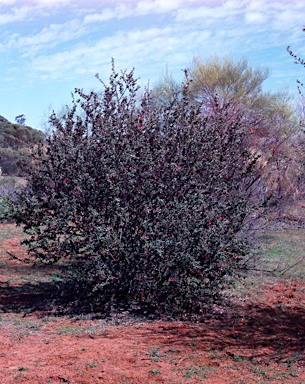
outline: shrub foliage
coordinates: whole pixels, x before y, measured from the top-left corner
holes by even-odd
[[[72,107],[63,120],[51,115],[54,132],[34,153],[27,188],[19,196],[19,203],[12,203],[10,214],[29,236],[25,241],[34,257],[44,263],[54,263],[63,260],[67,263],[70,276],[85,284],[95,302],[103,303],[116,302],[131,307],[141,305],[176,312],[181,310],[200,311],[206,303],[217,300],[223,289],[231,283],[233,277],[243,272],[250,253],[246,239],[240,235],[246,221],[257,208],[266,202],[262,194],[254,199],[250,192],[258,181],[257,159],[246,149],[249,132],[243,112],[234,105],[215,98],[213,108],[208,114],[203,114],[201,106],[192,102],[188,96],[189,88],[186,74],[182,95],[175,97],[169,105],[156,107],[147,88],[139,97],[139,87],[132,71],[116,73],[114,65],[108,86],[103,81],[103,93],[86,93],[76,88]]]

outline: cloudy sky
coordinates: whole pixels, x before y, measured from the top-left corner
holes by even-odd
[[[285,49],[289,44],[300,56],[305,57],[305,33],[301,31],[305,23],[305,0],[120,0],[0,0],[0,114],[13,122],[17,115],[24,114],[28,125],[39,129],[51,109],[57,110],[71,101],[71,92],[76,87],[86,90],[99,89],[99,84],[93,75],[98,72],[105,81],[109,76],[112,56],[115,60],[117,70],[135,68],[136,77],[140,77],[140,84],[145,85],[149,79],[152,85],[167,68],[179,80],[182,76],[182,69],[189,67],[195,54],[205,58],[215,54],[222,57],[225,53],[237,58],[247,57],[252,67],[267,66],[271,71],[271,76],[265,83],[265,90],[277,90],[287,87],[295,93],[297,78],[305,80],[305,69],[295,64]]]

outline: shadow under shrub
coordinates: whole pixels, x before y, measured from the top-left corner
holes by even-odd
[[[239,236],[248,217],[267,201],[262,193],[254,199],[252,193],[259,178],[255,158],[247,149],[248,123],[244,111],[233,103],[223,101],[215,97],[213,107],[208,110],[189,99],[187,75],[182,94],[177,94],[169,106],[155,106],[152,94],[146,89],[141,97],[133,72],[116,73],[113,67],[109,85],[103,84],[103,94],[93,92],[86,94],[76,88],[73,107],[62,121],[55,114],[50,119],[54,129],[53,134],[34,153],[27,187],[19,196],[19,203],[13,202],[9,214],[19,225],[23,225],[28,237],[25,241],[31,254],[42,263],[68,262],[67,276],[91,287],[88,293],[96,305],[111,302],[134,308],[144,305],[157,310],[177,313],[181,311],[200,312],[204,305],[218,300],[223,289],[231,284],[234,277],[243,273],[251,256],[246,237]],[[77,113],[80,107],[84,113]]]

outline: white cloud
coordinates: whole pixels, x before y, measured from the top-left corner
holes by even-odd
[[[107,30],[108,36],[101,37],[102,33],[96,29],[92,33],[89,29],[89,23],[101,21],[105,22],[113,18],[123,18],[135,13],[148,12],[163,1],[160,0],[138,2],[135,7],[126,7],[125,3],[113,8],[105,8],[101,13],[92,13],[79,20],[72,20],[62,24],[52,24],[44,28],[36,35],[20,37],[15,35],[11,42],[25,51],[24,56],[32,58],[27,64],[32,74],[38,74],[44,78],[72,78],[75,74],[99,72],[102,68],[110,68],[110,58],[114,57],[120,68],[145,67],[142,71],[147,73],[151,70],[151,77],[156,71],[160,73],[166,63],[176,66],[185,67],[190,61],[195,53],[209,54],[215,52],[220,54],[231,53],[238,50],[241,45],[251,47],[265,44],[251,31],[246,29],[240,16],[248,15],[248,21],[259,20],[259,14],[244,8],[240,8],[240,1],[226,1],[223,6],[200,7],[177,9],[177,18],[175,18],[176,12],[169,15],[166,28],[150,28],[144,29],[122,30],[112,34],[111,30]],[[165,1],[163,7],[150,12],[157,12],[173,10],[180,4],[173,1]],[[58,46],[57,53],[51,54],[50,48]],[[70,44],[68,48],[60,44],[73,41],[74,46]],[[189,21],[198,17],[198,24]],[[210,26],[205,22],[209,18]],[[269,34],[269,39],[276,38]],[[49,49],[47,54],[41,54]],[[181,60],[179,65],[176,60]]]
[[[33,6],[37,6],[42,8],[47,7],[47,8],[57,6],[65,6],[73,3],[73,1],[71,0],[32,0],[31,3]]]
[[[42,50],[49,49],[61,44],[78,38],[84,35],[87,31],[81,24],[78,20],[71,20],[67,22],[62,24],[51,24],[44,28],[36,34],[28,36],[21,36],[18,34],[14,34],[11,36],[7,45],[11,47],[16,47],[16,46],[25,52],[25,56],[29,56],[34,55],[36,51]]]
[[[30,20],[39,15],[41,17],[50,15],[51,13],[55,13],[60,10],[61,12],[65,9],[63,8],[71,5],[71,7],[76,6],[72,0],[27,0],[23,1],[13,0],[0,0],[0,25],[8,24],[25,20]]]
[[[17,0],[0,0],[0,6],[5,5],[3,6],[11,5],[17,2],[15,1]]]
[[[95,13],[87,15],[84,17],[84,21],[87,25],[87,23],[92,23],[106,21],[110,20],[116,17],[116,15],[115,11],[109,8],[105,8],[101,13]]]
[[[138,15],[146,15],[150,13],[165,13],[170,11],[177,10],[183,2],[181,0],[157,0],[149,1],[145,0],[147,1],[140,1],[138,2],[135,10],[135,14]]]
[[[21,6],[23,7],[16,8],[12,8],[11,12],[1,13],[0,14],[0,25],[3,25],[16,22],[21,21],[25,19],[31,15],[32,8],[27,6]]]
[[[245,19],[246,23],[250,24],[254,23],[255,24],[259,24],[264,23],[267,21],[267,17],[266,15],[259,12],[247,12],[245,15]]]
[[[225,21],[225,19],[233,16],[236,17],[242,12],[241,8],[240,3],[234,2],[228,2],[221,6],[202,6],[197,8],[195,7],[184,8],[180,8],[177,13],[176,22],[183,22],[190,21],[196,19],[201,19],[201,22],[208,23],[213,20],[217,19]]]
[[[39,73],[45,78],[73,77],[77,73],[93,73],[109,70],[111,57],[114,57],[118,68],[131,68],[135,66],[136,70],[142,68],[142,73],[150,73],[149,77],[154,78],[156,73],[160,74],[166,63],[170,63],[174,66],[185,67],[189,62],[194,52],[194,47],[202,44],[209,39],[211,33],[204,31],[185,31],[175,30],[169,26],[163,29],[149,28],[145,30],[134,30],[127,32],[121,31],[112,36],[105,37],[100,39],[90,46],[86,45],[80,45],[72,49],[52,55],[42,55],[32,60],[32,69],[35,73]],[[177,61],[179,57],[180,63]]]
[[[299,12],[298,10],[291,6],[289,8],[287,5],[287,8],[282,10],[282,11],[277,13],[274,18],[274,22],[273,26],[278,29],[284,30],[288,30],[294,27],[301,28],[301,27],[304,23],[304,5],[303,8],[303,12]]]
[[[165,14],[172,11],[176,11],[180,8],[182,4],[191,4],[196,0],[181,1],[183,0],[143,0],[136,2],[136,1],[129,4],[125,1],[116,6],[111,8],[110,7],[103,9],[100,13],[96,12],[91,14],[86,15],[84,19],[85,23],[89,23],[98,22],[108,21],[112,19],[121,19],[133,16],[145,16],[151,14]]]
[[[108,21],[114,19],[121,19],[132,16],[134,13],[134,9],[123,4],[121,4],[114,8],[106,8],[101,11],[103,12],[97,13],[89,14],[84,17],[84,20],[85,24],[97,22],[101,22]]]
[[[39,5],[43,5],[50,6],[54,5],[54,3],[62,5],[70,4],[71,2],[71,0],[36,0],[35,3]]]

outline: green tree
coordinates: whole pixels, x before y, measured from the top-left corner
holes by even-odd
[[[224,104],[227,102],[236,106],[236,110],[247,110],[244,118],[251,135],[248,144],[251,152],[259,157],[257,164],[261,173],[261,182],[256,184],[258,196],[262,191],[267,191],[277,196],[277,204],[284,206],[292,200],[298,198],[300,194],[299,182],[302,172],[301,158],[297,154],[297,143],[295,139],[300,133],[300,119],[295,107],[294,102],[287,91],[275,92],[263,92],[263,83],[270,76],[270,71],[264,67],[252,68],[246,58],[236,59],[226,55],[222,58],[214,56],[204,60],[198,56],[193,59],[189,74],[191,80],[189,97],[201,104],[202,113],[206,115],[213,113],[216,99]],[[181,87],[166,70],[153,89],[157,102],[169,105],[175,95],[181,95]]]
[[[229,98],[233,98],[240,102],[242,101],[254,107],[262,91],[262,83],[269,77],[270,73],[269,68],[257,68],[253,69],[246,58],[236,60],[229,56],[225,56],[221,59],[216,56],[211,56],[207,61],[198,56],[194,58],[190,71],[190,76],[192,80],[192,84],[191,88],[194,97],[206,103],[212,100],[214,95],[217,94],[225,99]]]
[[[153,98],[154,102],[158,105],[164,105],[162,106],[170,105],[182,92],[181,83],[178,82],[169,71],[167,66],[166,69],[161,75],[159,79],[154,85],[152,90]]]
[[[24,127],[26,119],[24,114],[20,114],[22,115],[19,115],[15,117],[15,121],[18,123],[16,124],[23,125]]]
[[[298,196],[297,181],[300,169],[299,159],[295,156],[295,144],[294,137],[299,132],[300,126],[293,102],[287,91],[275,92],[265,92],[262,87],[263,83],[270,75],[269,69],[264,67],[252,68],[246,58],[236,60],[229,56],[225,56],[221,59],[215,55],[205,60],[199,57],[195,57],[190,71],[192,97],[196,100],[204,103],[204,107],[214,103],[215,94],[222,99],[238,105],[245,105],[247,109],[248,128],[252,134],[249,143],[252,153],[261,157],[257,164],[260,168],[262,179],[257,191],[258,195],[263,190],[267,190],[277,196],[278,204],[285,203]],[[252,124],[253,116],[257,116],[256,123]]]

